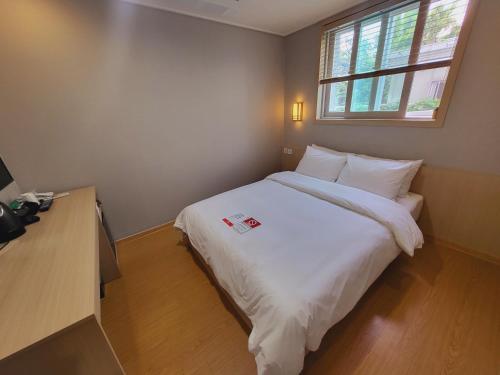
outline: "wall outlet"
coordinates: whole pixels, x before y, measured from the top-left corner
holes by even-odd
[[[283,150],[283,154],[291,155],[293,154],[293,150],[292,148],[284,147]]]

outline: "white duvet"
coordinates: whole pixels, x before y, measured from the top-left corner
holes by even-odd
[[[316,351],[326,331],[345,316],[355,305],[371,284],[399,253],[401,249],[410,255],[423,244],[423,236],[411,215],[404,207],[391,200],[360,190],[290,172],[281,172],[269,176],[264,180],[218,195],[185,208],[178,216],[175,225],[189,236],[191,243],[200,253],[213,270],[219,282],[251,320],[253,327],[249,340],[249,349],[255,356],[259,374],[297,374],[301,371],[306,350]],[[239,213],[255,218],[261,225],[240,235],[221,220]]]

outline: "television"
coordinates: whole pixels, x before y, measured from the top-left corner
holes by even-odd
[[[0,201],[6,203],[4,204],[9,204],[20,195],[20,191],[17,185],[7,167],[0,156]]]

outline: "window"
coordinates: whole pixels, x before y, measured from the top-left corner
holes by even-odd
[[[378,119],[435,121],[443,97],[452,93],[450,88],[447,92],[448,78],[458,59],[456,55],[460,41],[465,38],[462,31],[470,5],[475,0],[409,0],[405,1],[383,0],[376,5],[370,5],[364,10],[325,25],[322,34],[317,118],[321,120]]]
[[[429,96],[433,98],[434,99],[440,99],[442,96],[444,90],[445,80],[440,80],[438,81],[432,81],[431,84],[429,91]]]

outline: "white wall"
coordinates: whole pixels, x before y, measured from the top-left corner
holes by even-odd
[[[21,188],[59,191],[86,185],[96,185],[99,197],[103,201],[113,233],[117,238],[172,220],[184,206],[209,196],[259,179],[279,168],[283,129],[284,74],[284,39],[279,37],[112,0],[25,0],[0,2],[0,151]]]

